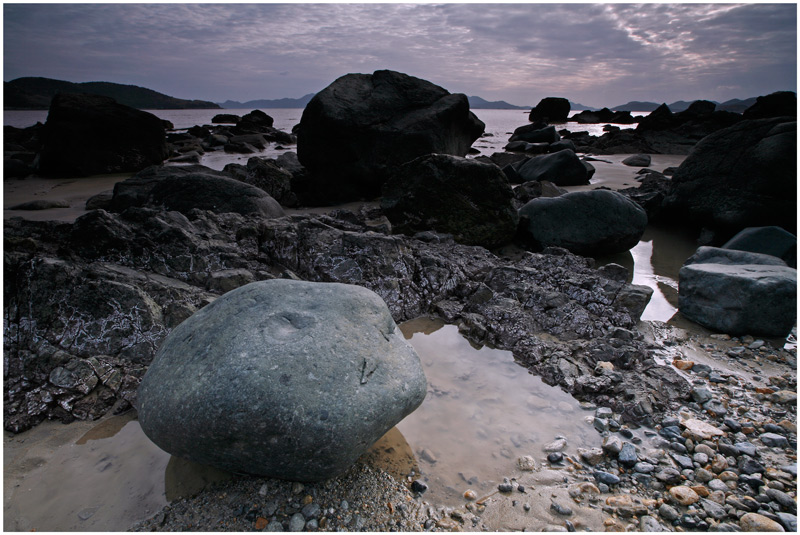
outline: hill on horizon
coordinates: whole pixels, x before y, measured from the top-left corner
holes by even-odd
[[[39,109],[48,109],[53,96],[58,93],[77,93],[92,94],[111,97],[121,104],[140,109],[220,109],[218,105],[209,101],[178,99],[143,87],[106,82],[89,82],[77,83],[41,77],[23,77],[4,83],[4,109],[12,110]]]

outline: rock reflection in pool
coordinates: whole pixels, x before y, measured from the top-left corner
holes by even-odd
[[[73,431],[57,422],[47,422],[14,438],[21,445],[15,446],[13,462],[5,468],[4,531],[119,531],[128,529],[133,523],[149,517],[170,501],[195,494],[213,482],[231,478],[231,474],[209,467],[172,457],[152,443],[141,430],[133,410],[125,414],[105,418],[75,440],[75,432],[87,426],[90,422],[75,422]],[[48,429],[55,426],[62,426],[52,431]]]
[[[520,477],[516,464],[518,457],[532,455],[540,465],[546,457],[541,447],[559,434],[567,438],[569,451],[573,452],[579,447],[600,446],[601,437],[585,419],[593,413],[582,411],[577,401],[559,388],[549,386],[514,361],[510,352],[484,347],[477,350],[459,333],[457,327],[434,320],[420,318],[402,324],[400,328],[420,356],[428,381],[428,393],[423,405],[397,425],[417,456],[420,472],[428,484],[427,501],[455,505],[464,503],[463,492],[470,487],[480,495],[490,494],[504,477]]]

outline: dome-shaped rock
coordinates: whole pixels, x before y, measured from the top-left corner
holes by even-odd
[[[360,286],[276,279],[252,283],[227,293],[183,322],[164,340],[139,389],[139,419],[142,429],[153,442],[171,454],[227,470],[301,481],[323,480],[340,474],[386,432],[422,403],[428,386],[417,354],[405,341],[380,296]]]

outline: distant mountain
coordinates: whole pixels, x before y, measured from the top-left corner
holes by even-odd
[[[23,77],[4,83],[4,109],[48,109],[53,96],[58,93],[85,93],[110,97],[122,104],[140,109],[219,109],[218,105],[208,101],[180,99],[165,95],[152,90],[132,85],[126,85],[107,82],[94,82],[76,83],[40,77]]]
[[[530,110],[531,106],[519,106],[508,103],[504,101],[488,101],[480,97],[474,96],[469,96],[468,98],[470,109],[501,109],[524,110]]]
[[[577,103],[570,101],[570,109],[573,111],[584,111],[588,110],[590,111],[594,110],[594,108],[578,103]]]
[[[716,109],[718,110],[734,112],[738,113],[742,113],[751,106],[756,103],[757,97],[752,97],[744,100],[738,99],[733,99],[729,100],[717,105]]]
[[[644,112],[645,111],[649,112],[653,111],[659,107],[659,103],[644,101],[630,101],[628,103],[610,108],[611,110],[616,111],[640,111]]]
[[[218,104],[223,108],[228,109],[239,109],[280,108],[304,108],[313,97],[315,93],[310,93],[302,97],[298,98],[263,99],[241,102],[229,100]]]

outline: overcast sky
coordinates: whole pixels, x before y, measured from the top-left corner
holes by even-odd
[[[777,90],[797,90],[797,4],[208,4],[3,4],[4,11],[4,81],[24,76],[41,76],[76,82],[106,81],[144,86],[175,97],[215,101],[294,97],[321,90],[344,73],[392,69],[426,79],[448,90],[521,105],[534,105],[545,96],[560,96],[594,107],[619,105],[631,100],[669,102],[702,98],[720,101],[768,94]]]

